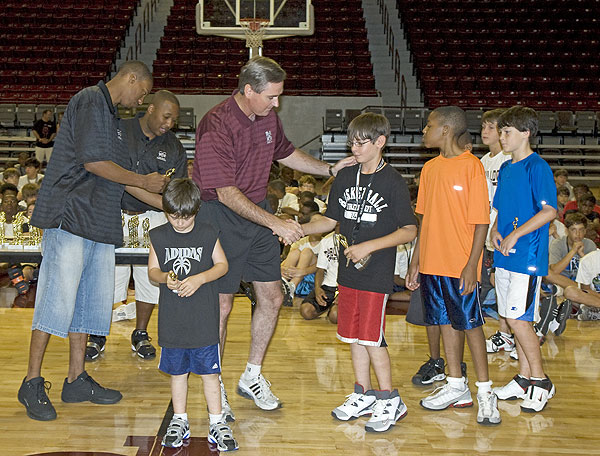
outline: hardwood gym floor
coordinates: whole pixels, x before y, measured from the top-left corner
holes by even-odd
[[[600,435],[597,431],[600,414],[600,341],[598,337],[598,322],[570,321],[562,337],[550,338],[542,348],[546,369],[556,386],[557,393],[544,412],[537,414],[522,413],[517,402],[500,403],[503,423],[496,427],[484,427],[476,424],[476,408],[430,412],[421,408],[418,401],[434,388],[420,388],[411,384],[411,377],[425,360],[428,352],[424,329],[407,324],[403,315],[388,315],[386,335],[393,364],[394,382],[409,410],[405,419],[384,434],[366,434],[363,427],[367,418],[349,422],[334,421],[329,412],[352,390],[353,376],[348,347],[335,339],[335,328],[324,319],[308,322],[302,320],[295,308],[284,308],[264,365],[264,372],[284,405],[280,410],[264,413],[234,391],[248,354],[250,307],[247,298],[236,298],[236,305],[230,320],[223,375],[237,420],[232,426],[240,446],[239,455],[379,455],[455,455],[470,454],[583,455],[600,454]],[[206,440],[207,414],[199,377],[190,378],[189,412],[192,435],[189,446],[175,451],[160,447],[161,428],[170,402],[169,378],[157,370],[157,360],[143,361],[131,352],[129,339],[134,321],[114,322],[102,359],[87,365],[88,372],[103,385],[121,390],[125,398],[117,405],[67,404],[61,402],[60,395],[67,364],[67,341],[53,337],[46,354],[43,374],[53,385],[49,395],[59,413],[56,421],[38,422],[28,418],[15,396],[26,371],[32,309],[0,309],[0,359],[1,365],[0,420],[3,431],[0,435],[0,455],[108,455],[145,456],[167,455],[190,456],[212,454]],[[490,374],[496,385],[504,384],[516,373],[517,363],[503,353],[490,355]],[[471,390],[476,390],[473,370],[467,351]],[[496,330],[497,322],[490,320],[485,330],[488,335]],[[149,328],[150,334],[156,334],[156,312]]]

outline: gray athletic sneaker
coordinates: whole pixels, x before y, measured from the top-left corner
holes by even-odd
[[[185,439],[188,439],[190,436],[190,430],[188,421],[175,417],[173,417],[162,440],[162,446],[174,448],[177,448],[182,446]]]
[[[372,409],[372,415],[365,426],[365,430],[369,432],[382,432],[386,431],[398,421],[406,416],[407,412],[407,407],[400,398],[397,388],[391,392],[385,391],[373,391],[377,399]]]
[[[122,395],[119,391],[102,387],[84,371],[70,384],[65,377],[61,398],[63,402],[72,403],[84,402],[89,401],[96,404],[113,404],[118,402],[122,399]]]
[[[26,407],[27,415],[31,418],[36,420],[45,421],[54,420],[57,416],[56,411],[47,395],[51,387],[51,382],[45,382],[43,377],[36,377],[27,382],[25,377],[18,392],[18,400]]]
[[[222,422],[223,423],[217,423],[209,426],[209,432],[207,438],[209,442],[216,445],[219,451],[230,451],[239,449],[238,444],[233,435],[231,428],[226,423]]]
[[[473,403],[469,388],[465,386],[465,390],[455,389],[449,383],[435,389],[432,394],[419,402],[425,408],[431,410],[443,410],[449,407],[460,408],[473,406]]]
[[[222,413],[224,418],[227,422],[231,422],[235,421],[235,417],[230,406],[225,388],[220,375],[219,375],[220,390],[221,394],[221,401]]]

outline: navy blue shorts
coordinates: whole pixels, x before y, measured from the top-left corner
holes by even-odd
[[[482,326],[484,322],[479,297],[479,286],[470,295],[462,296],[459,288],[460,278],[420,274],[420,287],[425,311],[424,320],[428,325],[451,325],[456,330],[467,330]]]
[[[181,375],[189,373],[193,373],[198,375],[221,374],[221,369],[219,348],[219,344],[198,348],[168,348],[162,347],[159,364],[159,370],[170,375]]]

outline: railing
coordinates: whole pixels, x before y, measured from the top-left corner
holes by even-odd
[[[404,77],[401,73],[399,53],[395,45],[395,37],[392,26],[390,22],[390,15],[387,6],[383,0],[376,0],[379,7],[379,13],[382,19],[382,24],[384,28],[384,32],[386,39],[386,44],[388,47],[388,55],[392,57],[391,62],[391,66],[394,73],[394,80],[397,84],[397,95],[401,95],[401,91],[402,87],[406,88],[406,85]],[[406,101],[406,93],[405,96],[403,106]]]
[[[159,0],[150,0],[144,7],[142,14],[142,20],[136,27],[134,38],[134,44],[127,49],[126,57],[125,60],[137,60],[138,56],[142,51],[142,44],[146,42],[146,33],[150,31],[150,26],[154,19],[154,15],[158,7]]]

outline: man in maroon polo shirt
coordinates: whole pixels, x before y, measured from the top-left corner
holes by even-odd
[[[221,347],[224,347],[228,317],[232,307],[234,293],[238,290],[241,279],[253,283],[257,301],[251,325],[252,340],[247,366],[238,383],[238,393],[252,400],[262,410],[273,410],[281,407],[281,401],[270,391],[270,384],[261,373],[261,366],[269,343],[275,329],[282,300],[279,248],[278,237],[288,245],[303,237],[302,229],[297,222],[278,218],[270,212],[266,198],[270,167],[273,161],[305,173],[334,176],[340,168],[356,163],[353,157],[346,158],[332,166],[317,160],[298,149],[286,138],[280,121],[273,109],[278,107],[284,84],[286,73],[276,62],[266,57],[259,56],[252,59],[241,69],[238,88],[233,95],[209,111],[199,123],[196,135],[196,153],[192,178],[200,187],[204,203],[201,208],[203,220],[210,220],[220,231],[220,239],[229,262],[229,272],[219,280],[221,318],[220,323]],[[235,420],[221,382],[223,411],[228,421]]]

